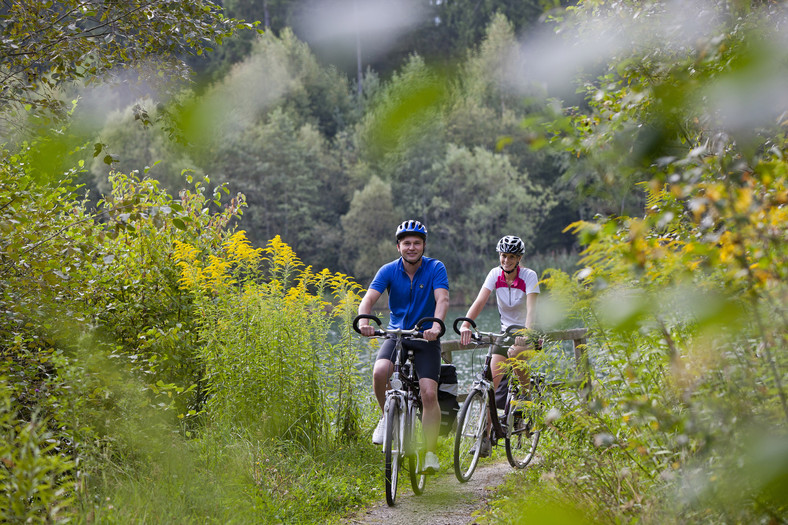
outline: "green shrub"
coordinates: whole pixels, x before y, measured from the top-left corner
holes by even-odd
[[[58,452],[58,442],[47,429],[47,424],[35,414],[28,420],[20,420],[12,407],[10,390],[5,377],[0,377],[0,463],[0,520],[4,523],[66,523],[71,519],[74,484],[72,475],[76,464],[69,458]]]

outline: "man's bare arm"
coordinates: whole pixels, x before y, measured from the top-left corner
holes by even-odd
[[[368,289],[360,304],[359,303],[358,312],[360,314],[371,314],[372,310],[377,301],[382,294],[374,289]],[[369,319],[362,319],[357,323],[362,334],[368,337],[374,335],[374,327],[369,325]]]

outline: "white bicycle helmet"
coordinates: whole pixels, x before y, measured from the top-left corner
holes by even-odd
[[[496,249],[497,253],[507,253],[517,255],[523,255],[525,251],[525,246],[522,240],[516,236],[507,235],[503,237],[498,241]]]

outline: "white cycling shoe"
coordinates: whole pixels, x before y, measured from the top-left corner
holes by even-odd
[[[381,417],[378,422],[374,430],[372,438],[372,443],[376,445],[382,445],[384,441],[385,433],[385,427],[384,418]]]
[[[434,452],[426,452],[424,460],[423,472],[427,474],[434,474],[440,471],[440,465],[437,456]]]

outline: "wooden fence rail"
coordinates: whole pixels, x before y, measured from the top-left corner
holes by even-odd
[[[590,395],[591,385],[591,373],[589,361],[586,354],[586,347],[588,332],[587,328],[576,328],[572,329],[546,332],[544,336],[546,341],[550,342],[565,341],[572,341],[573,345],[575,364],[576,369],[581,379],[572,383],[562,382],[561,385],[566,386],[579,386],[585,389],[586,396]],[[476,345],[461,346],[459,340],[442,340],[441,343],[443,360],[447,363],[451,363],[453,354],[457,352],[470,351],[475,349]]]

